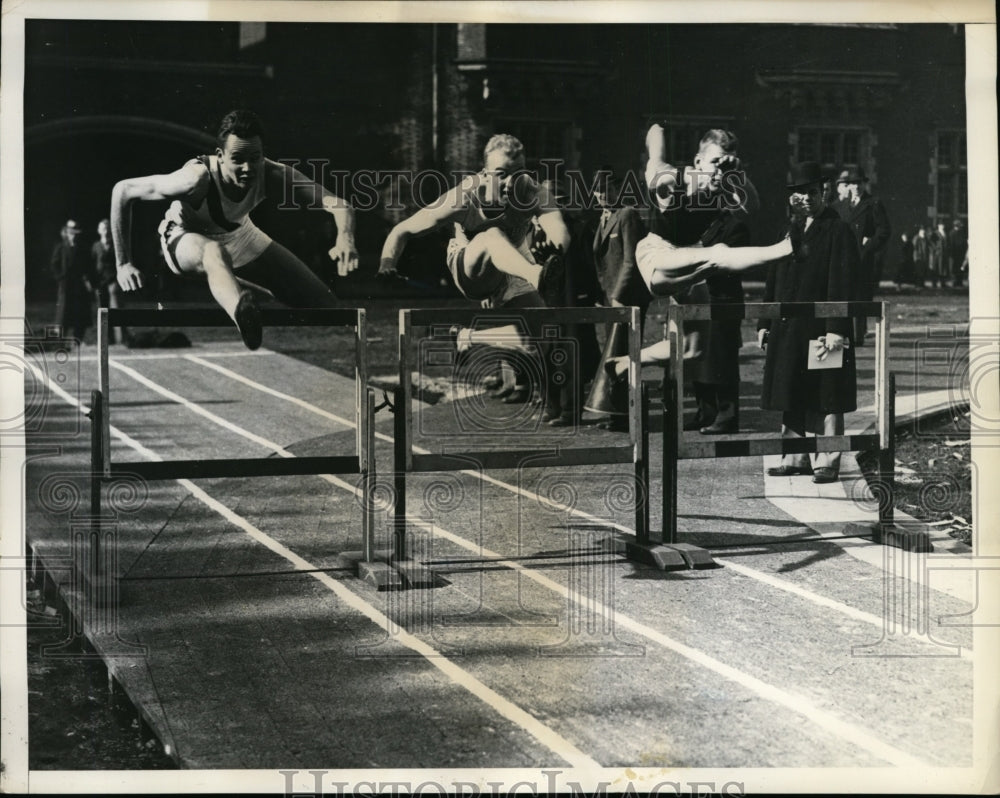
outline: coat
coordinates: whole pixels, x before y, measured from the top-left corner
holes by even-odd
[[[860,249],[860,270],[856,279],[857,299],[869,302],[873,297],[875,288],[874,281],[877,275],[881,274],[885,250],[891,234],[891,226],[884,206],[880,200],[865,192],[861,196],[856,206],[844,205],[841,212],[845,221],[850,225]]]
[[[64,241],[55,245],[50,261],[50,272],[57,282],[56,324],[60,326],[64,335],[72,333],[77,336],[82,336],[84,330],[90,325],[91,309],[91,272],[87,250],[81,245],[73,246]]]
[[[758,329],[768,329],[761,402],[762,409],[788,411],[811,411],[827,414],[850,412],[856,409],[856,368],[853,344],[845,350],[842,367],[838,369],[812,370],[806,369],[810,343],[828,332],[837,333],[852,343],[853,326],[850,319],[783,318],[759,321]],[[770,268],[765,287],[764,302],[809,302],[850,300],[854,298],[852,279],[859,267],[860,253],[852,230],[832,208],[825,208],[805,231],[796,254]]]
[[[638,212],[634,208],[625,207],[613,210],[605,225],[598,221],[593,241],[594,262],[598,281],[603,293],[604,304],[610,305],[614,300],[625,306],[635,306],[645,311],[652,298],[638,269],[635,253],[637,243],[647,234]]]
[[[717,385],[736,385],[739,381],[739,352],[742,346],[741,321],[710,321],[705,326],[707,334],[703,339],[702,355],[691,364],[691,379],[696,382]],[[706,247],[721,243],[733,247],[749,246],[750,234],[743,214],[723,211],[714,220],[701,237],[701,243]],[[742,282],[739,275],[731,273],[715,273],[705,280],[708,291],[710,304],[742,304],[744,299]]]

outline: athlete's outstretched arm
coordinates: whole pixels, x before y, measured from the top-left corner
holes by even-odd
[[[380,261],[379,274],[393,275],[396,271],[396,265],[409,239],[442,227],[457,220],[464,209],[464,192],[460,184],[450,190],[426,207],[419,210],[393,227],[384,243]]]
[[[112,191],[110,215],[110,224],[116,254],[118,282],[124,291],[140,289],[144,282],[142,274],[132,263],[131,244],[131,203],[136,200],[145,201],[169,200],[184,197],[196,196],[205,189],[210,179],[208,171],[202,164],[190,163],[176,171],[168,174],[123,179],[116,184]]]
[[[332,260],[338,261],[340,273],[345,274],[356,269],[358,265],[358,255],[355,243],[355,212],[349,201],[338,196],[319,183],[312,181],[294,167],[267,159],[265,163],[269,194],[275,188],[283,199],[290,196],[295,204],[301,203],[309,207],[320,207],[334,217],[337,230],[337,240],[328,253]]]
[[[793,254],[793,248],[790,238],[786,237],[780,241],[768,246],[729,247],[723,243],[708,248],[710,255],[710,262],[723,271],[734,272],[741,272],[760,266],[769,265]]]
[[[791,240],[786,238],[773,245],[761,247],[729,247],[724,244],[719,244],[708,247],[676,247],[654,234],[650,234],[637,245],[636,253],[639,269],[651,293],[655,296],[671,295],[703,279],[715,271],[739,273],[759,266],[771,264],[793,254]]]

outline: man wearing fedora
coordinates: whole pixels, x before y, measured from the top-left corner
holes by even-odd
[[[891,233],[891,227],[884,205],[866,189],[866,176],[863,169],[854,165],[841,171],[836,182],[841,214],[853,231],[861,253],[861,264],[856,283],[856,300],[871,301],[880,281],[885,252]],[[854,319],[856,345],[863,345],[867,328],[867,318]]]
[[[81,229],[74,219],[68,219],[61,229],[59,242],[54,247],[50,261],[50,271],[57,284],[56,324],[60,328],[60,336],[71,336],[79,342],[83,341],[84,335],[90,323],[92,289],[90,269],[89,250],[77,242]]]
[[[807,433],[831,436],[844,434],[844,413],[856,410],[856,367],[851,341],[853,333],[851,321],[845,318],[783,318],[758,322],[758,343],[766,352],[762,389],[762,409],[782,411],[782,437],[805,437]],[[814,161],[795,164],[788,182],[793,256],[769,268],[764,297],[764,302],[809,302],[844,301],[856,298],[852,282],[860,266],[860,253],[851,228],[824,200],[820,165]],[[811,465],[808,454],[785,454],[779,466],[767,469],[770,476],[812,475],[815,483],[829,483],[838,480],[840,452],[820,452]],[[840,368],[808,368],[811,350],[820,364],[833,353],[843,350]]]

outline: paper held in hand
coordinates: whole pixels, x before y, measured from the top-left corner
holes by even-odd
[[[842,367],[844,350],[840,349],[832,351],[825,350],[823,344],[823,339],[821,338],[810,342],[807,366],[808,370],[825,369],[836,369]],[[826,352],[826,356],[819,360],[819,355]],[[849,344],[845,341],[845,348]]]

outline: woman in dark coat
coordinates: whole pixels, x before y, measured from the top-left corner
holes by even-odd
[[[792,318],[759,321],[758,339],[766,354],[762,391],[762,408],[782,411],[783,437],[803,437],[808,433],[819,435],[843,435],[844,413],[856,410],[856,371],[850,318],[817,319]],[[831,208],[826,206],[821,193],[822,177],[819,164],[805,163],[794,166],[790,202],[793,208],[792,235],[795,255],[771,268],[766,284],[764,302],[802,302],[847,301],[853,299],[852,277],[861,265],[858,245],[848,224]],[[783,456],[781,466],[767,470],[770,475],[785,476],[813,473],[813,482],[833,482],[838,478],[840,453],[816,453],[814,469],[805,454]],[[843,365],[839,368],[807,369],[810,350],[817,350],[820,360],[843,348]]]

